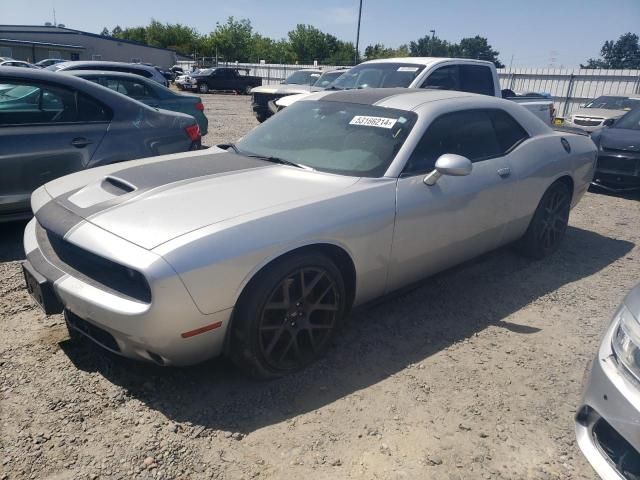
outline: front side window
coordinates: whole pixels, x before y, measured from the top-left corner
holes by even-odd
[[[409,159],[402,174],[409,175],[429,172],[433,170],[436,160],[442,155],[447,153],[461,155],[474,162],[497,156],[503,153],[489,112],[482,110],[468,110],[445,114],[435,119],[428,128]]]
[[[389,63],[364,63],[352,68],[346,72],[335,81],[332,86],[338,89],[375,88],[409,87],[414,80],[424,69],[424,65],[391,62]]]
[[[629,112],[622,117],[614,124],[613,128],[625,129],[636,130],[640,130],[640,108],[638,108]]]
[[[98,102],[79,92],[51,85],[31,82],[13,81],[1,81],[2,85],[0,92],[0,126],[49,124],[110,121],[111,111]]]
[[[328,101],[298,101],[250,132],[237,143],[238,153],[263,157],[274,157],[318,170],[337,174],[362,177],[378,177],[384,174],[413,127],[417,117],[413,112],[359,104]]]
[[[314,87],[325,88],[327,87],[344,73],[344,71],[337,71],[335,72],[326,72],[319,77],[313,85]]]

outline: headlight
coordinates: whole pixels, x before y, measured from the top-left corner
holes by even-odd
[[[623,304],[617,315],[616,320],[618,323],[612,342],[613,349],[619,362],[625,367],[640,381],[640,324]]]

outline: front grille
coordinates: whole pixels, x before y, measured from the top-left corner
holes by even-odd
[[[598,157],[596,170],[603,171],[613,172],[621,174],[632,175],[636,174],[639,161],[633,159],[608,156],[601,156]]]
[[[275,101],[287,95],[278,94],[260,93],[254,93],[252,102],[254,106],[257,106],[261,107],[268,108],[268,101]]]
[[[630,444],[607,422],[601,418],[596,423],[593,429],[593,438],[600,449],[609,459],[619,473],[627,480],[640,480],[640,453]]]
[[[120,348],[115,339],[110,333],[94,325],[79,317],[69,310],[65,310],[64,314],[66,320],[72,328],[74,328],[110,350],[116,352],[120,352]]]
[[[573,122],[574,124],[584,126],[597,126],[601,125],[601,124],[604,119],[591,119],[578,117],[574,117]]]
[[[37,242],[41,249],[44,256],[62,271],[100,289],[146,303],[151,303],[151,292],[147,281],[141,273],[83,249],[65,240],[61,237],[45,229],[38,223],[36,229]]]

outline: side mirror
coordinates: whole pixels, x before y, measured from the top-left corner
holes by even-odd
[[[472,171],[472,162],[466,157],[454,154],[443,154],[436,161],[434,170],[424,177],[423,182],[427,185],[434,185],[440,177],[444,175],[453,176],[464,176],[469,175]]]
[[[603,125],[607,127],[613,126],[616,120],[615,118],[609,118],[604,120]]]

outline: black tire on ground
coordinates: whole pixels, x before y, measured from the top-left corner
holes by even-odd
[[[209,92],[209,88],[207,84],[205,83],[200,83],[198,86],[198,91],[201,93],[207,93]]]
[[[541,259],[555,252],[559,247],[566,233],[570,211],[571,193],[567,185],[561,181],[557,181],[549,187],[541,199],[527,230],[522,238],[517,242],[516,246],[520,253],[535,259]]]
[[[245,88],[243,93],[246,95],[250,95],[253,87],[249,85],[248,84]]]
[[[267,114],[263,113],[256,113],[256,118],[259,123],[262,123],[267,120],[268,117]]]
[[[229,348],[230,355],[235,364],[251,377],[262,379],[276,378],[303,368],[319,358],[325,353],[342,323],[347,310],[344,281],[336,265],[326,256],[316,253],[299,253],[283,257],[265,268],[248,286],[239,299],[234,313]]]

